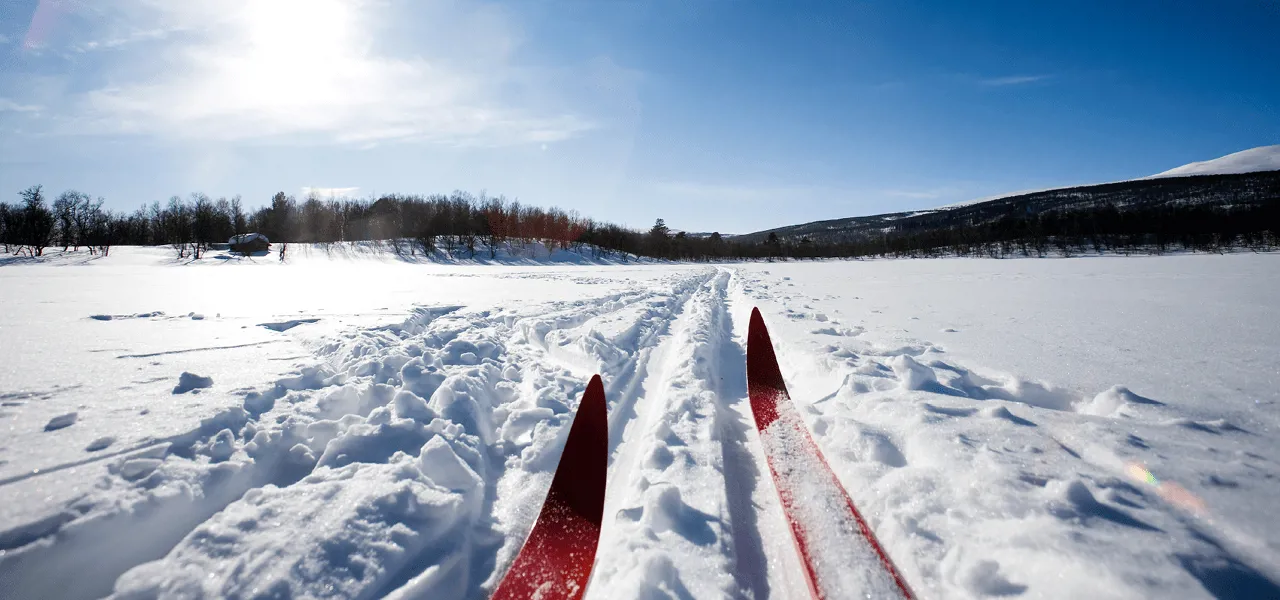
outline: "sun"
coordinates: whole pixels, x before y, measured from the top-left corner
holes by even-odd
[[[227,97],[238,103],[275,111],[284,111],[326,105],[350,91],[346,87],[359,82],[352,79],[366,49],[362,47],[358,4],[349,0],[265,0],[245,4],[235,20],[239,33],[234,42],[224,45],[231,55],[216,58],[220,63]]]
[[[321,62],[351,47],[357,16],[354,2],[340,0],[268,0],[246,4],[242,17],[248,42],[256,58],[273,63],[284,63],[305,67],[319,66]]]

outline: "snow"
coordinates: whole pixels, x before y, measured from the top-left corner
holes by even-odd
[[[1215,174],[1233,174],[1263,171],[1280,170],[1280,145],[1272,145],[1254,148],[1234,153],[1215,159],[1191,163],[1151,176],[1152,178]]]
[[[179,377],[178,383],[171,392],[176,395],[212,387],[213,383],[212,378],[198,375],[184,371]]]
[[[726,265],[639,264],[569,252],[473,260],[400,256],[379,245],[291,246],[284,265],[274,257],[177,260],[164,249],[114,248],[108,258],[54,255],[0,266],[0,336],[7,350],[0,375],[0,586],[6,598],[305,597],[485,599],[511,564],[540,509],[589,375],[602,374],[609,407],[609,473],[604,526],[588,598],[806,598],[806,582],[762,449],[792,450],[786,435],[757,434],[746,398],[744,339],[752,306],[765,314],[794,403],[794,412],[915,592],[922,598],[1024,597],[1280,597],[1280,526],[1271,516],[1280,487],[1279,276],[1274,254],[1016,260],[845,261]],[[868,584],[847,525],[824,530],[825,577],[857,587]]]
[[[249,243],[258,240],[269,243],[269,239],[265,235],[258,233],[245,233],[247,234],[242,234],[231,237],[228,241],[228,245],[233,245]]]
[[[860,524],[849,510],[846,498],[832,482],[826,466],[811,449],[811,444],[794,404],[783,400],[778,406],[778,418],[760,433],[761,443],[779,482],[778,489],[792,509],[797,524],[805,530],[806,551],[812,558],[814,575],[818,588],[831,597],[846,598],[898,598],[902,596],[892,574],[883,567],[876,551],[863,537]],[[850,568],[850,565],[866,565],[866,568]]]

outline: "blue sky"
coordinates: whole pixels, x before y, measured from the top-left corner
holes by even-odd
[[[642,227],[661,217],[678,229],[742,232],[821,219],[930,207],[1012,191],[1132,178],[1280,140],[1280,3],[1268,0],[1105,2],[757,2],[722,0],[527,0],[500,3],[433,0],[8,0],[0,6],[0,195],[33,185],[88,191],[120,210],[197,191],[263,204],[274,192],[335,194],[426,193],[463,189],[571,209],[588,216]]]

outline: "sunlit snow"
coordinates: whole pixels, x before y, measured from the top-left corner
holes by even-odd
[[[163,249],[115,248],[107,258],[57,254],[0,265],[0,563],[0,595],[6,598],[293,597],[486,598],[513,560],[541,507],[578,401],[591,374],[602,374],[610,409],[610,464],[604,528],[588,598],[793,598],[809,593],[746,400],[744,338],[752,306],[762,310],[800,419],[910,585],[922,598],[1280,597],[1280,522],[1272,517],[1280,486],[1280,346],[1280,274],[1274,254],[1192,255],[1025,260],[837,261],[711,265],[640,263],[567,252],[531,261],[506,255],[493,262],[423,263],[374,246],[289,246],[289,261],[211,256],[191,265]]]

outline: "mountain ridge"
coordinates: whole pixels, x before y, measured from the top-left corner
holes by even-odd
[[[1078,210],[1101,204],[1150,204],[1145,199],[1156,193],[1177,195],[1175,201],[1187,204],[1216,203],[1202,200],[1211,193],[1214,200],[1221,200],[1220,182],[1194,181],[1200,178],[1227,177],[1226,186],[1239,176],[1274,173],[1276,180],[1280,180],[1280,145],[1257,147],[1210,160],[1190,163],[1155,175],[1135,179],[1023,192],[952,204],[936,208],[821,220],[779,227],[733,236],[734,241],[746,242],[763,241],[770,233],[782,238],[812,238],[816,240],[839,241],[909,227],[928,227],[927,222],[955,221],[941,216],[948,215],[960,218],[976,218],[983,222],[1021,211]],[[1081,202],[1071,203],[1071,196],[1081,197]],[[1095,193],[1103,195],[1105,201],[1094,197]],[[1222,202],[1237,200],[1235,195]],[[1262,177],[1268,184],[1273,177]],[[1126,203],[1126,196],[1135,200]]]

